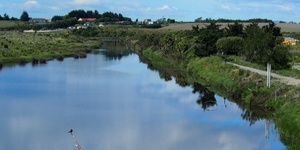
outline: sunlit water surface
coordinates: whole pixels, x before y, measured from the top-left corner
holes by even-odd
[[[140,62],[138,56],[134,54],[118,59],[110,59],[101,54],[91,54],[85,59],[76,60],[70,57],[61,62],[57,61],[51,61],[44,65],[33,66],[30,64],[8,68],[3,68],[0,72],[0,150],[72,150],[76,149],[74,141],[68,131],[72,128],[75,136],[81,146],[85,150],[210,150],[257,150],[284,149],[284,145],[280,142],[279,137],[273,125],[270,130],[270,137],[265,139],[265,120],[258,121],[253,125],[242,119],[240,108],[235,104],[215,95],[218,104],[205,112],[196,101],[200,93],[193,93],[192,87],[181,87],[175,83],[175,79],[167,82],[160,78],[158,72],[147,69],[147,65]]]

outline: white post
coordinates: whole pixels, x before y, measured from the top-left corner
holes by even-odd
[[[270,89],[271,83],[271,64],[268,63],[267,66],[267,87],[269,87]]]
[[[265,126],[265,138],[269,138],[270,122],[270,120],[266,119]]]
[[[269,62],[267,65],[267,86],[269,86]]]
[[[269,64],[269,89],[271,86],[271,64]]]

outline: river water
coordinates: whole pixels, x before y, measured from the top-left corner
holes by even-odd
[[[68,131],[73,128],[73,134],[82,148],[86,150],[207,150],[257,150],[284,149],[284,145],[280,142],[278,133],[272,123],[269,129],[269,138],[265,138],[265,120],[261,119],[252,124],[241,116],[245,112],[237,105],[217,95],[213,95],[214,103],[204,107],[199,101],[200,93],[192,86],[182,87],[177,85],[174,78],[168,81],[159,77],[159,72],[148,69],[146,64],[141,63],[138,56],[134,54],[114,56],[105,55],[104,51],[97,54],[90,54],[84,59],[78,59],[68,58],[61,62],[54,60],[42,65],[33,66],[29,63],[24,66],[5,67],[0,72],[0,150],[75,150],[76,146],[72,136]]]

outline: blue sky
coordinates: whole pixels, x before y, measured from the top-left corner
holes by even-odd
[[[236,19],[265,18],[274,20],[290,21],[300,22],[300,1],[296,0],[233,0],[161,0],[157,1],[141,0],[8,0],[0,0],[0,16],[6,13],[11,17],[15,17],[19,18],[24,10],[28,12],[30,17],[36,18],[37,17],[51,18],[55,15],[64,15],[73,10],[81,9],[86,10],[98,10],[99,14],[108,11],[124,14],[123,16],[129,17],[133,20],[137,19],[142,20],[148,18],[154,20],[164,17],[174,19],[177,21],[194,21],[197,17],[219,19],[217,18]]]

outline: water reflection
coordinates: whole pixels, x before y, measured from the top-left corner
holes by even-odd
[[[205,87],[198,83],[194,83],[193,88],[194,89],[193,92],[194,93],[198,92],[199,94],[199,98],[198,96],[197,103],[201,106],[203,110],[208,110],[209,112],[209,108],[214,106],[217,105],[217,102],[215,98],[215,93],[209,90]]]
[[[202,84],[196,82],[194,83],[188,83],[186,79],[189,78],[190,73],[179,70],[175,70],[163,68],[157,68],[153,66],[151,62],[147,61],[147,59],[142,56],[140,56],[140,60],[148,65],[148,68],[152,70],[157,71],[159,72],[159,76],[166,81],[171,81],[174,77],[176,81],[176,83],[182,87],[184,87],[191,86],[193,89],[193,93],[198,93],[199,95],[197,100],[196,101],[201,107],[204,111],[209,111],[215,106],[219,103],[217,101],[215,98],[215,93],[208,89],[209,88],[205,87],[210,85],[203,86]],[[244,102],[238,99],[233,101],[238,104],[239,107],[242,111],[241,116],[243,120],[249,121],[250,125],[250,126],[254,124],[259,121],[266,119],[272,119],[271,114],[271,112],[268,113],[265,107],[261,107],[257,106],[253,107],[248,107],[248,104],[244,104]],[[227,107],[226,103],[226,99],[224,96],[224,102],[223,106]]]
[[[265,139],[264,132],[264,121],[258,121],[249,128],[249,122],[242,119],[240,115],[242,111],[236,104],[226,100],[226,107],[222,106],[224,98],[213,94],[199,84],[191,86],[181,82],[185,87],[178,86],[177,82],[182,81],[172,77],[166,82],[159,77],[159,73],[148,70],[146,65],[141,63],[137,55],[129,54],[117,61],[106,58],[110,55],[100,55],[90,55],[85,59],[75,60],[71,58],[66,59],[62,62],[54,61],[38,67],[33,67],[29,64],[22,67],[4,68],[0,73],[0,133],[0,149],[19,150],[59,149],[68,150],[74,149],[74,142],[68,132],[72,127],[77,139],[83,149],[103,149],[142,150],[165,149],[179,150],[186,149],[192,150],[207,149],[228,149],[232,150],[239,149],[274,149],[284,147],[279,141],[275,140],[276,133],[271,133],[270,139]],[[201,101],[202,110],[197,103],[197,100]],[[210,103],[213,99],[216,103]]]

